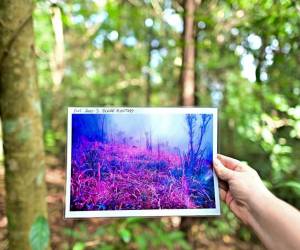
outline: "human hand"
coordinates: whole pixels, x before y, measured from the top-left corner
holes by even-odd
[[[249,224],[253,216],[253,211],[258,203],[260,203],[273,194],[265,187],[262,181],[256,171],[247,165],[235,159],[219,154],[217,158],[214,161],[214,168],[216,173],[220,180],[220,192],[221,198],[228,206],[234,214],[246,224]]]

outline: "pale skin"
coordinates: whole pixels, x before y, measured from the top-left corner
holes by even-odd
[[[218,155],[214,162],[214,168],[220,181],[220,192],[221,198],[227,205],[235,215],[247,225],[251,227],[267,249],[289,250],[300,249],[300,212],[295,208],[273,195],[264,185],[256,171],[247,165],[235,159],[222,155]]]

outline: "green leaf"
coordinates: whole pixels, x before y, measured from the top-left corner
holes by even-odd
[[[178,242],[178,245],[180,245],[182,249],[187,250],[191,250],[192,249],[190,245],[184,240],[182,240]]]
[[[140,250],[146,250],[147,248],[147,235],[143,234],[136,236],[136,241],[138,246]]]
[[[29,239],[30,244],[32,248],[32,250],[43,250],[47,248],[49,241],[50,236],[50,232],[48,223],[47,219],[43,216],[38,216],[32,225],[30,232]]]
[[[168,238],[175,241],[176,240],[183,239],[184,237],[182,232],[180,231],[174,231],[170,233],[169,232]]]
[[[95,233],[96,236],[103,236],[105,233],[105,229],[101,227],[102,228],[98,228]]]
[[[144,218],[132,217],[133,218],[128,218],[126,219],[126,223],[130,224],[133,223],[131,224],[136,223],[141,223],[145,222],[145,219]]]
[[[102,250],[114,250],[115,249],[114,246],[110,245],[104,245],[99,248],[97,249]]]
[[[274,138],[272,133],[271,132],[268,128],[263,128],[261,133],[263,140],[269,144],[273,144],[274,142]]]
[[[124,228],[122,228],[119,232],[120,235],[122,239],[125,243],[129,243],[131,239],[131,233],[128,229]]]
[[[85,248],[85,243],[83,242],[76,242],[73,247],[72,250],[84,250]]]
[[[282,184],[277,185],[276,187],[287,187],[292,189],[296,194],[300,196],[300,183],[299,183],[295,181],[288,181]]]

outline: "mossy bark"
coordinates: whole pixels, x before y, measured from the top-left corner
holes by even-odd
[[[42,131],[40,99],[38,93],[34,46],[34,37],[32,15],[34,7],[33,1],[29,0],[6,0],[0,2],[0,113],[2,122],[5,160],[6,211],[8,218],[8,228],[9,250],[30,250],[29,235],[30,229],[36,217],[40,215],[47,216],[44,154]]]

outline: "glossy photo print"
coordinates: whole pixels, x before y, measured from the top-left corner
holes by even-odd
[[[66,217],[112,217],[135,216],[194,215],[219,215],[219,201],[218,184],[212,166],[213,157],[216,153],[216,109],[186,108],[69,108],[68,123],[68,160],[66,206]]]

